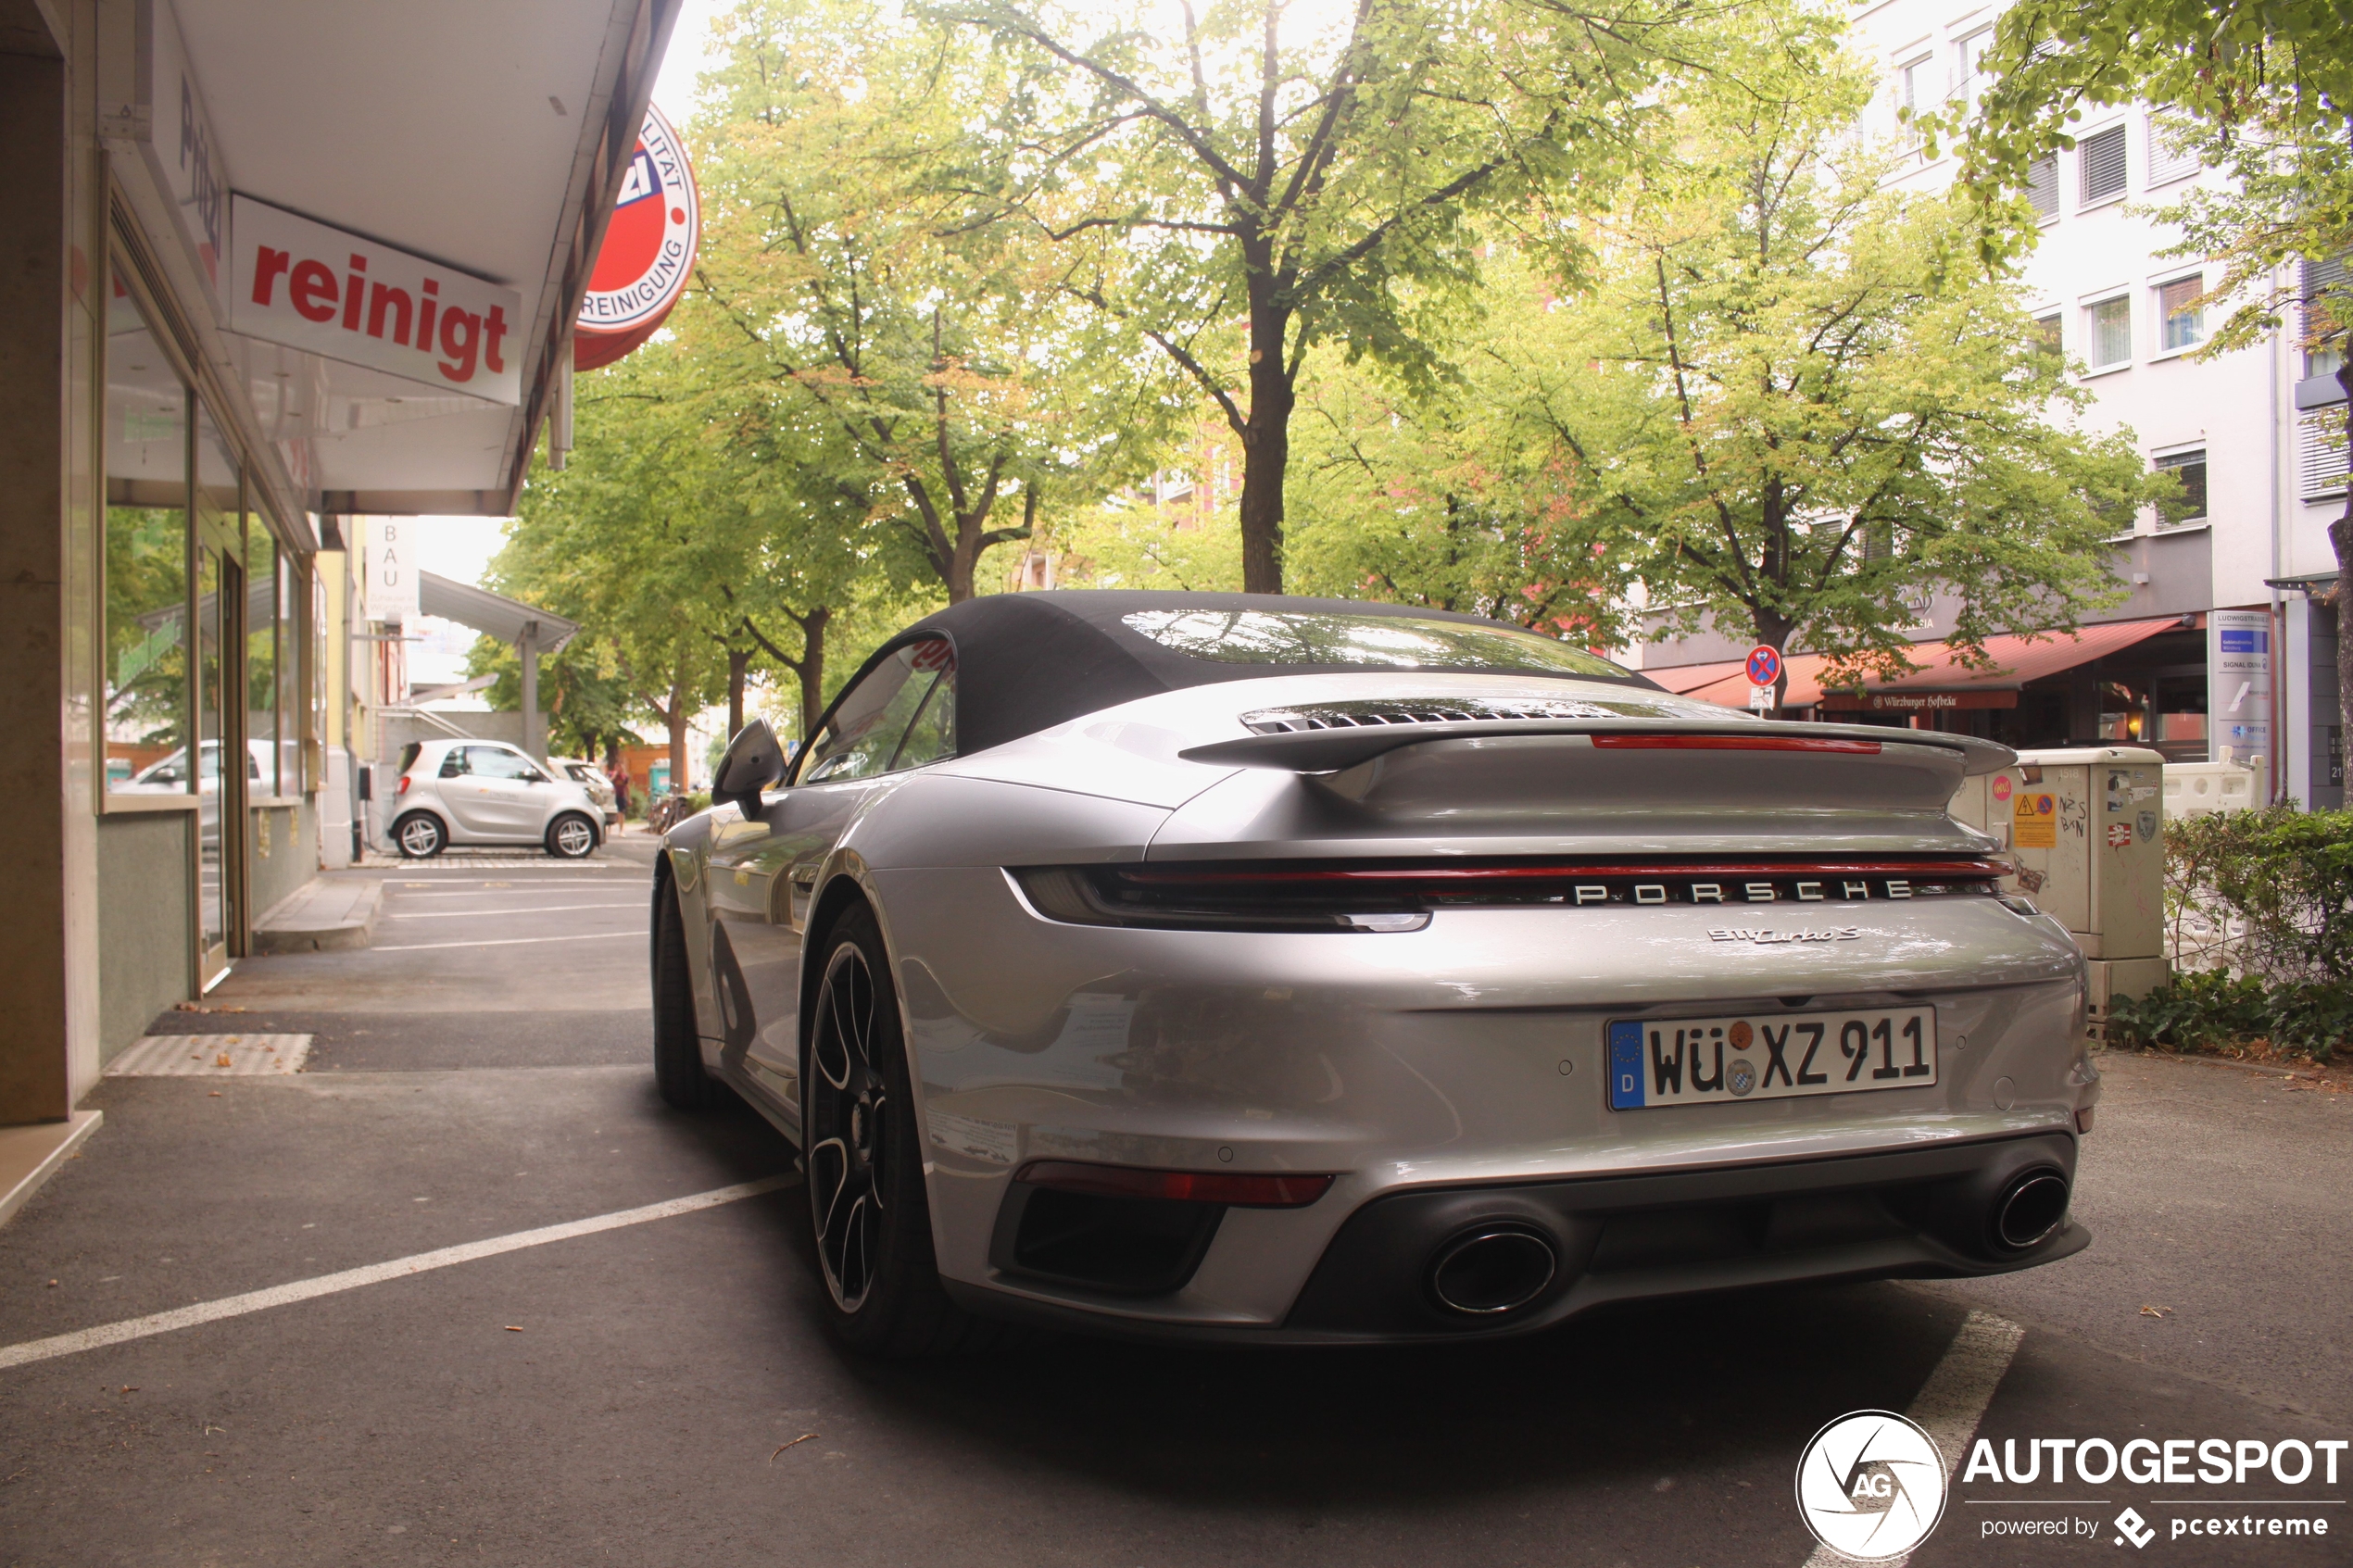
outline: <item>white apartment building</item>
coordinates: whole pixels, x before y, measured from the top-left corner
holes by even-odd
[[[2152,745],[2174,760],[2264,759],[2275,793],[2318,807],[2345,803],[2335,671],[2336,616],[2311,595],[2327,590],[2336,571],[2326,526],[2344,508],[2347,463],[2306,421],[2339,396],[2332,361],[2299,352],[2292,330],[2259,346],[2203,360],[2195,354],[2221,313],[2190,306],[2221,270],[2196,257],[2166,257],[2178,236],[2150,214],[2211,174],[2167,146],[2145,111],[2133,107],[2098,111],[2076,127],[2077,146],[2040,164],[2029,193],[2043,220],[2040,243],[2023,270],[2039,322],[2081,366],[2095,429],[2129,428],[2151,465],[2179,470],[2197,514],[2169,524],[2146,511],[2116,542],[2115,566],[2132,595],[2079,638],[1995,646],[2004,672],[1981,678],[1938,657],[1951,606],[1921,605],[1915,677],[1851,693],[1824,693],[1809,677],[1820,661],[1793,656],[1788,702],[1824,717],[1964,730],[2023,746],[2118,739]],[[1972,95],[1998,8],[1942,0],[1884,0],[1856,7],[1851,43],[1885,72],[1874,114],[1881,128],[1898,134],[1898,111]],[[1670,686],[1740,705],[1744,637],[1681,639],[1645,649],[1646,673]],[[1957,170],[1949,157],[1919,159],[1900,182],[1924,191],[1943,188]]]

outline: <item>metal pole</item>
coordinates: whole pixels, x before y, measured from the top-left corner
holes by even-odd
[[[546,738],[541,731],[537,692],[538,675],[537,621],[526,622],[517,644],[521,668],[523,748],[535,759],[544,762],[547,755]]]

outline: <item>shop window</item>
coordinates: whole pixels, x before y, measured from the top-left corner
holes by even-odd
[[[258,797],[288,793],[280,784],[281,757],[280,656],[282,630],[280,617],[282,565],[275,542],[258,523],[249,529],[246,548],[245,640],[246,740],[254,769],[253,792]]]
[[[109,306],[107,357],[104,716],[107,791],[118,796],[189,795],[196,786],[186,747],[190,700],[189,668],[188,393],[161,344],[128,293],[118,283]]]
[[[2088,357],[2092,370],[2112,369],[2129,364],[2133,356],[2131,296],[2121,295],[2084,307]]]
[[[2157,738],[2171,760],[2200,760],[2206,757],[2208,741],[2208,682],[2204,675],[2166,675],[2156,681]]]
[[[2181,526],[2205,521],[2208,514],[2208,479],[2207,452],[2203,448],[2161,456],[2153,460],[2157,470],[2172,474],[2180,485],[2179,499],[2160,505],[2158,509],[2159,528]]]
[[[2123,194],[2127,184],[2127,153],[2125,127],[2119,125],[2080,140],[2077,144],[2080,188],[2079,206],[2088,207]]]
[[[2028,167],[2026,193],[2029,204],[2041,220],[2046,223],[2056,220],[2059,211],[2057,160],[2056,155],[2048,155],[2032,161]]]
[[[2203,341],[2203,310],[2199,301],[2204,292],[2202,275],[2168,282],[2157,287],[2157,297],[2160,326],[2160,350],[2173,352],[2192,348]]]

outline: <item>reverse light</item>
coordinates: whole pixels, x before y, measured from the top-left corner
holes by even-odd
[[[1233,1207],[1282,1209],[1305,1207],[1317,1201],[1335,1181],[1329,1174],[1202,1173],[1142,1169],[1071,1161],[1043,1160],[1030,1162],[1015,1173],[1014,1181],[1030,1185],[1101,1197],[1216,1204]]]

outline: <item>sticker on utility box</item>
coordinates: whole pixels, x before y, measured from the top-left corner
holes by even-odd
[[[2055,848],[2057,845],[2057,810],[2055,797],[2049,793],[2021,792],[2015,798],[2013,805],[2013,845],[2020,848]]]

